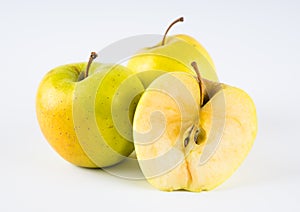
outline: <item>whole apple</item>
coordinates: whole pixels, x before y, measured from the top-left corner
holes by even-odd
[[[189,73],[194,74],[191,64],[194,61],[196,61],[202,74],[204,78],[214,81],[218,81],[216,73],[214,64],[209,54],[205,48],[195,39],[188,35],[180,34],[172,36],[166,36],[173,25],[179,22],[183,22],[183,17],[180,17],[170,24],[170,25],[166,31],[163,38],[161,42],[154,46],[144,48],[140,50],[130,58],[128,62],[127,67],[137,72],[143,83],[145,88],[147,88],[155,78],[167,72],[172,72],[176,71],[185,72]]]
[[[78,63],[60,66],[48,72],[41,82],[38,89],[36,99],[36,112],[39,125],[46,139],[56,152],[61,155],[64,159],[77,166],[94,168],[99,167],[111,166],[119,162],[131,153],[134,149],[132,141],[132,125],[119,125],[117,118],[123,121],[132,122],[134,111],[139,98],[140,93],[144,90],[143,85],[133,72],[123,66],[110,64],[91,63],[97,57],[96,53],[92,53],[88,63]],[[124,92],[120,95],[120,86]]]

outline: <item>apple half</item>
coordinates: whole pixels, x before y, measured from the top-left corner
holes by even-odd
[[[143,94],[137,106],[134,118],[133,131],[135,149],[141,170],[148,181],[155,187],[161,190],[168,191],[178,190],[201,191],[210,190],[218,186],[231,176],[244,160],[248,154],[256,137],[257,127],[257,119],[255,106],[252,100],[243,90],[223,84],[202,79],[203,90],[198,81],[192,74],[181,72],[165,73],[153,81]]]

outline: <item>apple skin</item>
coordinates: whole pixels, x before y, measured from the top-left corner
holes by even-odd
[[[84,69],[86,67],[86,63],[78,63],[58,67],[52,70],[44,77],[39,86],[36,98],[36,113],[39,125],[42,132],[48,142],[59,155],[69,162],[77,166],[93,168],[97,167],[84,152],[78,141],[74,127],[73,113],[72,109],[73,105],[73,97],[75,88],[79,75]]]
[[[154,46],[142,49],[132,56],[128,62],[127,67],[134,71],[138,73],[141,80],[146,88],[151,84],[151,82],[159,76],[167,72],[173,72],[177,71],[190,73],[195,74],[191,65],[192,62],[197,62],[198,65],[203,78],[214,81],[218,81],[213,61],[204,47],[192,37],[187,35],[180,34],[176,35],[167,37],[165,44],[161,46],[161,42]]]
[[[88,77],[79,81],[78,79],[85,70],[87,63],[77,63],[58,67],[49,72],[42,81],[38,89],[36,100],[36,112],[38,121],[41,129],[46,139],[56,152],[60,154],[64,159],[77,166],[92,168],[111,166],[121,161],[133,151],[134,147],[130,139],[132,135],[132,128],[127,122],[132,122],[134,111],[140,96],[134,96],[135,94],[143,92],[144,89],[139,79],[133,75],[134,73],[125,67],[117,65],[93,63],[90,68]]]
[[[177,38],[177,39],[181,39],[191,45],[198,50],[201,55],[203,55],[203,56],[213,68],[214,70],[215,68],[215,66],[211,57],[208,52],[204,47],[204,46],[199,43],[196,39],[188,35],[184,34],[178,34],[173,36]]]
[[[133,117],[135,109],[141,95],[145,91],[141,82],[134,72],[121,65],[102,64],[100,68],[87,78],[79,82],[75,90],[73,110],[75,127],[78,139],[83,149],[96,165],[100,167],[107,167],[118,163],[129,156],[134,149],[133,141],[132,128]]]

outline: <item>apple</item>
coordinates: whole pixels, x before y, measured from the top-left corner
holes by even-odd
[[[132,70],[137,72],[144,85],[144,87],[148,87],[153,80],[157,77],[166,72],[183,71],[181,72],[194,73],[190,70],[192,70],[191,63],[195,60],[203,72],[202,74],[204,78],[209,79],[214,81],[218,81],[215,71],[215,67],[212,60],[210,56],[204,47],[192,37],[187,35],[180,34],[172,36],[167,36],[167,34],[173,25],[184,20],[183,17],[177,19],[169,26],[164,35],[163,40],[156,45],[139,50],[136,54],[132,56],[128,62],[127,67]]]
[[[169,191],[177,190],[202,191],[210,190],[221,184],[233,174],[247,156],[254,142],[257,130],[257,120],[255,106],[250,97],[241,89],[201,78],[196,63],[191,64],[198,73],[196,79],[192,74],[181,72],[172,72],[164,74],[154,80],[143,94],[136,108],[133,125],[135,149],[138,161],[142,171],[148,182],[160,190]]]
[[[97,53],[92,53],[88,63],[79,63],[60,66],[50,71],[43,79],[38,88],[36,99],[36,112],[39,125],[46,139],[53,148],[58,153],[66,160],[75,165],[83,167],[104,167],[113,165],[121,161],[133,151],[134,147],[132,141],[132,122],[134,111],[140,95],[144,90],[143,85],[133,72],[121,65],[93,63],[92,62],[96,57]]]

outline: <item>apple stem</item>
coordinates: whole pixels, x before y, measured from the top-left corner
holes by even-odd
[[[179,22],[183,22],[185,20],[183,19],[185,18],[181,17],[177,19],[171,23],[164,34],[163,40],[162,41],[162,45],[161,43],[162,47],[165,43],[166,37],[168,32],[172,27],[173,25]]]
[[[90,56],[86,69],[85,73],[85,77],[83,78],[87,78],[88,76],[90,67],[94,59],[98,56],[96,52],[91,52]]]
[[[203,92],[202,79],[201,75],[199,71],[197,63],[195,61],[191,63],[191,65],[196,73],[197,75],[197,79],[199,84],[200,92],[200,107],[202,106],[203,102],[203,97],[202,99],[203,95]]]

